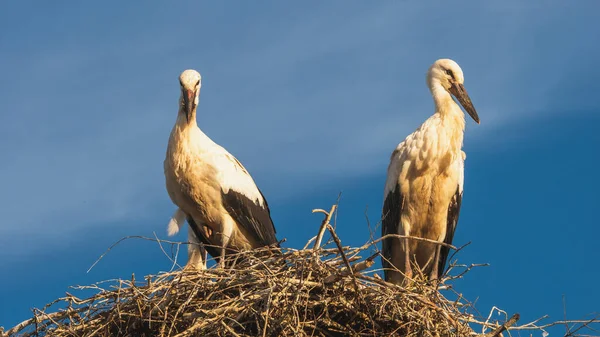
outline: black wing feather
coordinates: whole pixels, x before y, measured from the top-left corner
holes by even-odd
[[[259,192],[264,201],[264,207],[243,194],[231,189],[226,193],[222,192],[222,202],[224,207],[238,224],[244,227],[248,233],[254,236],[255,240],[259,242],[262,246],[272,245],[277,243],[275,228],[270,215],[270,210],[266,201],[259,188]]]
[[[385,197],[382,218],[382,236],[390,234],[398,234],[397,230],[400,219],[400,215],[402,211],[403,201],[403,197],[401,193],[401,189],[399,184],[397,184],[394,190]],[[382,254],[384,258],[382,258],[382,265],[384,269],[385,278],[387,281],[388,277],[387,274],[392,267],[388,261],[391,260],[391,247],[394,245],[400,245],[400,240],[397,238],[385,238],[382,243]]]
[[[457,226],[462,200],[462,192],[460,191],[460,187],[457,187],[456,193],[451,200],[448,210],[446,235],[443,243],[452,244],[453,239],[455,231]],[[442,246],[440,251],[440,255],[438,267],[438,279],[443,275],[446,262],[449,252],[450,248]]]

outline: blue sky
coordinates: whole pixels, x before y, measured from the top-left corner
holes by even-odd
[[[414,1],[192,2],[134,4],[115,1],[92,3],[1,2],[0,7],[0,205],[0,269],[5,276],[0,278],[0,325],[7,327],[27,318],[31,307],[39,307],[68,291],[68,286],[168,270],[169,263],[155,243],[133,240],[119,245],[87,275],[86,270],[109,245],[124,235],[166,236],[166,224],[174,209],[165,191],[162,167],[167,140],[176,115],[179,73],[186,68],[197,68],[204,77],[198,116],[201,129],[239,158],[250,171],[270,202],[279,238],[288,238],[287,246],[299,247],[316,232],[321,218],[309,212],[314,208],[328,208],[342,191],[338,228],[344,244],[359,245],[368,239],[364,209],[373,223],[378,221],[388,159],[392,149],[433,112],[433,104],[425,84],[426,69],[438,58],[453,58],[463,67],[466,86],[481,117],[481,126],[468,121],[464,149],[467,153],[465,193],[455,244],[473,243],[458,256],[463,263],[489,262],[492,266],[474,271],[456,286],[486,314],[493,305],[522,314],[523,321],[547,314],[556,319],[563,318],[562,295],[566,296],[568,316],[575,318],[600,309],[596,239],[600,231],[595,215],[600,184],[597,177],[600,111],[598,55],[600,51],[598,1],[463,2],[451,5],[440,0],[424,4]]]

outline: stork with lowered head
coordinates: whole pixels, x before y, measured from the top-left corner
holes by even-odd
[[[222,264],[226,255],[240,251],[266,246],[277,245],[276,233],[267,201],[244,166],[226,150],[214,142],[197,127],[196,118],[202,76],[196,71],[190,69],[183,72],[179,78],[181,93],[176,122],[170,135],[164,166],[167,191],[173,203],[178,207],[169,224],[167,232],[171,235],[176,234],[186,219],[191,231],[187,232],[190,242],[199,244],[189,245],[187,266],[201,269],[206,267],[206,250]]]

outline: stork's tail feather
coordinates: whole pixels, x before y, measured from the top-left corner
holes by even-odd
[[[167,230],[168,236],[172,236],[178,233],[180,229],[183,225],[185,221],[186,217],[186,214],[179,208],[178,208],[173,215],[168,224],[168,226]]]

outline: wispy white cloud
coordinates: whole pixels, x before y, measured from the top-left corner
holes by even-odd
[[[221,7],[192,6],[185,11],[167,7],[125,8],[107,29],[110,13],[99,8],[75,7],[61,25],[41,16],[38,25],[48,25],[48,31],[22,28],[13,35],[1,37],[12,52],[0,56],[1,69],[7,80],[0,83],[0,148],[5,157],[0,166],[0,203],[5,210],[0,236],[22,235],[34,230],[40,232],[67,231],[88,225],[125,219],[140,220],[156,203],[172,209],[163,187],[162,164],[167,137],[175,118],[178,73],[188,67],[198,68],[204,77],[198,122],[207,133],[241,159],[272,198],[280,200],[309,185],[300,182],[355,176],[385,169],[390,150],[431,113],[433,107],[424,79],[427,68],[438,57],[454,57],[464,68],[468,88],[484,122],[467,130],[473,134],[466,140],[485,139],[488,130],[520,120],[524,116],[552,110],[556,89],[580,76],[592,64],[599,38],[587,27],[597,25],[583,7],[548,2],[543,11],[533,5],[518,2],[480,3],[450,8],[441,1],[437,11],[415,2],[389,2],[376,5],[357,2],[342,6],[331,4],[296,5],[290,10],[279,4],[269,8],[247,7],[249,14],[240,17]],[[83,21],[77,15],[96,12],[97,20]],[[39,39],[41,47],[36,49],[30,46]],[[562,14],[579,14],[577,18]]]

